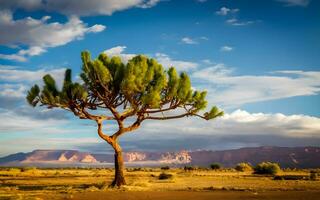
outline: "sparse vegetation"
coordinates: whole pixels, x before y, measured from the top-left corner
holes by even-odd
[[[216,170],[223,168],[221,167],[223,166],[219,163],[212,163],[210,166],[211,169]]]
[[[310,180],[315,180],[313,181],[317,180],[318,176],[318,173],[315,171],[311,171],[310,174]]]
[[[257,174],[271,175],[275,175],[281,171],[281,169],[279,165],[280,164],[269,162],[264,162],[260,163],[254,167],[254,173]]]
[[[162,172],[159,176],[159,180],[162,180],[169,179],[173,178],[173,175],[171,174]]]
[[[193,166],[186,166],[185,168],[171,168],[164,171],[160,168],[145,168],[141,167],[139,170],[127,172],[128,184],[127,188],[122,189],[126,191],[168,191],[176,190],[199,191],[217,190],[234,191],[257,191],[261,190],[266,191],[288,191],[297,190],[320,191],[320,185],[318,179],[312,181],[310,176],[312,171],[318,173],[318,171],[303,170],[297,169],[293,171],[283,172],[274,178],[269,176],[260,175],[260,176],[239,173],[235,170],[210,170],[197,168]],[[108,194],[114,190],[108,187],[108,186],[114,175],[114,170],[109,168],[96,169],[84,168],[48,169],[32,169],[33,173],[26,172],[22,172],[20,168],[0,168],[0,198],[5,197],[4,199],[34,199],[34,197],[40,197],[43,199],[58,199],[56,198],[49,198],[62,194],[71,194],[86,193],[91,191],[102,192],[107,190]],[[18,193],[22,197],[17,198]],[[275,178],[282,181],[274,180]],[[192,169],[191,171],[185,169]]]
[[[165,166],[161,167],[161,170],[169,170],[171,168],[168,166]]]
[[[253,167],[248,163],[244,162],[240,162],[242,163],[238,163],[235,168],[237,171],[244,172],[249,171],[253,171]]]
[[[184,170],[187,171],[197,170],[196,169],[196,168],[192,166],[184,166]]]

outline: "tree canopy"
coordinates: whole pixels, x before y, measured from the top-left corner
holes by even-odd
[[[201,115],[197,114],[207,106],[206,95],[207,91],[192,91],[190,77],[184,72],[178,74],[174,67],[170,67],[167,71],[154,59],[141,55],[135,56],[125,64],[121,61],[120,57],[109,57],[103,53],[99,55],[97,59],[92,60],[89,52],[86,51],[81,53],[82,63],[82,72],[80,75],[83,83],[72,82],[71,68],[66,70],[62,88],[57,88],[56,82],[52,76],[48,74],[43,77],[44,85],[42,91],[38,85],[33,86],[28,93],[27,100],[31,106],[35,106],[39,104],[47,106],[49,108],[59,107],[71,111],[77,116],[81,118],[96,120],[98,119],[113,120],[123,119],[133,116],[137,116],[140,122],[146,119],[162,120],[182,117],[187,116],[197,116],[207,120],[223,115],[223,112],[214,106],[210,111]],[[90,114],[88,110],[95,110],[100,108],[109,109],[113,114],[113,116],[97,115]],[[181,108],[185,110],[182,114],[170,116],[166,116],[164,112],[176,109]],[[117,108],[122,109],[122,114],[116,111]],[[155,114],[161,112],[161,116]]]

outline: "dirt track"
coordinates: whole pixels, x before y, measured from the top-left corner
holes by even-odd
[[[71,199],[78,200],[98,199],[109,200],[173,200],[221,200],[247,200],[254,199],[273,200],[277,199],[286,200],[314,200],[319,199],[320,191],[279,191],[257,192],[249,192],[227,191],[221,191],[199,192],[180,191],[158,192],[129,192],[97,192],[79,193],[74,195]]]

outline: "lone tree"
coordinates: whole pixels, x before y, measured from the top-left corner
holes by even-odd
[[[125,133],[138,129],[144,120],[166,120],[192,116],[196,116],[208,120],[224,115],[222,111],[215,107],[201,115],[197,113],[205,108],[207,104],[205,91],[201,92],[192,90],[190,80],[187,74],[183,72],[179,76],[173,66],[166,71],[162,67],[156,60],[140,55],[134,57],[125,64],[121,61],[120,57],[109,57],[103,53],[99,55],[97,59],[91,60],[90,53],[84,50],[81,55],[83,65],[81,76],[83,83],[72,82],[70,69],[66,70],[62,88],[58,89],[52,76],[48,74],[43,77],[44,85],[41,90],[37,84],[28,91],[27,99],[28,103],[34,107],[38,105],[45,106],[49,109],[54,108],[61,108],[69,111],[81,119],[85,119],[94,120],[97,124],[98,135],[109,144],[112,146],[115,152],[114,156],[115,168],[115,177],[111,186],[120,186],[126,184],[123,171],[124,169],[124,163],[122,155],[122,150],[118,142],[118,138]],[[102,129],[103,121],[113,121],[117,122],[118,130],[111,135],[105,134]],[[175,110],[177,112],[169,112]]]

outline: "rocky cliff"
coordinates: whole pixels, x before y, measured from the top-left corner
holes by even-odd
[[[285,147],[257,147],[253,148],[244,148],[232,150],[216,151],[190,151],[168,152],[123,152],[124,161],[128,164],[133,165],[144,165],[148,166],[149,164],[161,166],[162,165],[173,165],[180,166],[187,165],[208,166],[215,161],[226,167],[232,167],[241,162],[248,162],[254,165],[260,162],[266,161],[277,162],[283,167],[308,168],[316,168],[320,167],[320,147],[295,147],[291,148]],[[27,153],[19,153],[0,158],[0,166],[38,165],[45,163],[54,163],[56,166],[60,164],[63,165],[88,164],[96,164],[100,165],[113,163],[114,154],[98,154],[75,151],[76,150],[37,150]]]

